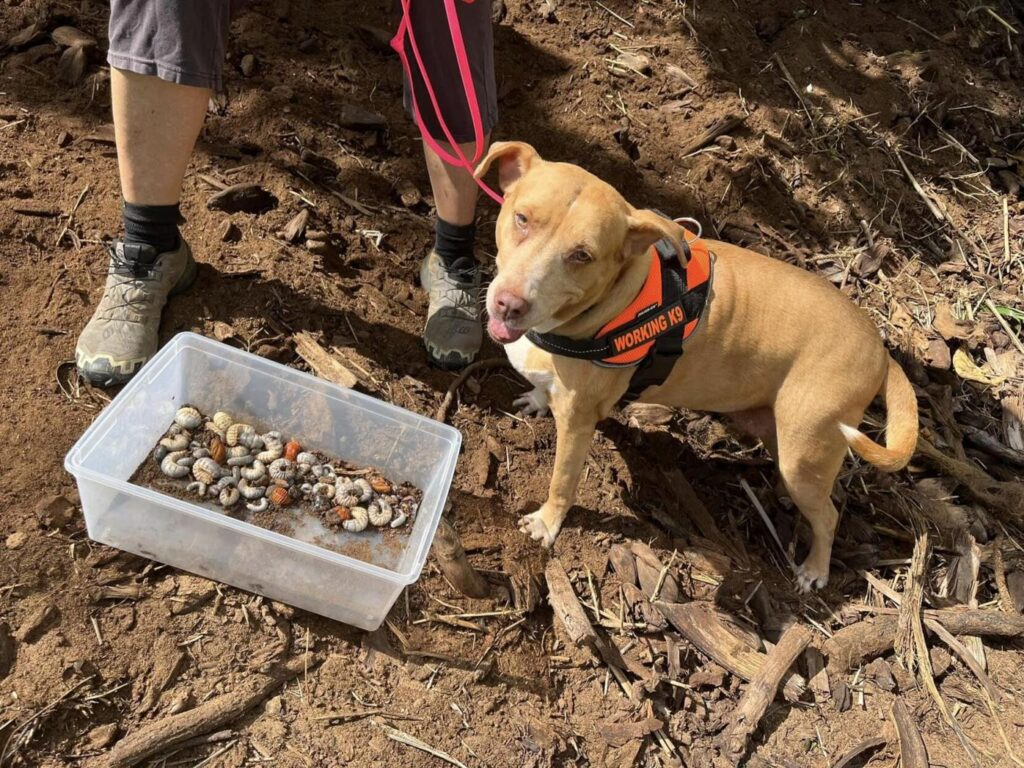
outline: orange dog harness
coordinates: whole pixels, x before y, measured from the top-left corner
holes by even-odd
[[[556,355],[588,360],[605,367],[637,367],[622,402],[627,403],[635,401],[646,388],[662,384],[682,354],[685,341],[697,330],[709,301],[713,272],[713,256],[704,242],[691,232],[684,230],[683,253],[679,253],[668,239],[659,240],[651,249],[649,274],[637,296],[618,316],[601,328],[592,339],[573,339],[553,333],[528,332],[527,337],[538,347]]]

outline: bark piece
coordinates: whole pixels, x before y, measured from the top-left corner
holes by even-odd
[[[732,673],[747,681],[754,679],[760,672],[768,656],[752,649],[727,627],[727,615],[703,603],[673,604],[657,601],[655,605],[676,629],[699,650]],[[785,699],[796,702],[806,689],[806,682],[800,674],[790,671],[783,675]]]
[[[306,361],[318,376],[347,388],[353,388],[358,382],[357,377],[334,356],[326,350],[307,332],[303,331],[298,333],[293,337],[297,352],[302,359]]]
[[[928,754],[917,726],[906,707],[900,699],[894,703],[891,713],[898,734],[900,747],[900,758],[902,768],[929,768]]]
[[[863,740],[853,747],[840,758],[831,768],[846,768],[852,764],[854,760],[862,757],[868,753],[874,751],[887,744],[887,739],[883,737],[874,737]]]
[[[269,694],[313,665],[307,658],[291,659],[278,673],[270,675],[258,675],[239,690],[218,696],[186,712],[161,719],[143,726],[118,742],[103,761],[96,761],[94,765],[106,768],[129,768],[151,756],[231,722],[264,700]]]
[[[568,635],[576,647],[588,646],[597,647],[597,636],[576,595],[565,569],[557,558],[553,558],[548,561],[545,572],[549,592],[548,597],[551,606],[565,628]]]
[[[806,648],[812,638],[811,630],[803,624],[793,624],[783,634],[778,644],[770,651],[757,674],[750,682],[719,741],[722,754],[736,766],[746,753],[750,739],[777,693],[780,684],[797,658]]]
[[[602,723],[600,727],[600,737],[613,747],[620,747],[632,741],[639,740],[663,728],[663,722],[653,717],[649,717],[637,722],[615,723]]]
[[[611,547],[608,556],[611,566],[623,584],[637,585],[638,580],[635,558],[632,552],[627,547],[617,544]]]
[[[72,26],[60,26],[51,31],[51,39],[57,44],[63,47],[73,47],[92,48],[96,46],[97,42],[95,38]]]
[[[309,209],[303,208],[290,220],[282,231],[281,236],[287,242],[295,244],[302,240],[306,233],[310,216]]]
[[[88,65],[88,56],[85,48],[78,46],[65,49],[58,63],[57,72],[58,79],[65,84],[74,86],[81,83]]]

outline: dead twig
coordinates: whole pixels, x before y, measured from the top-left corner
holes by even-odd
[[[718,137],[728,133],[745,122],[745,116],[728,115],[716,120],[700,134],[687,144],[682,147],[678,154],[683,158],[687,157],[703,148],[714,141]]]
[[[464,368],[457,378],[452,382],[435,414],[435,421],[446,422],[451,407],[454,401],[456,393],[472,374],[479,370],[495,368],[512,367],[507,358],[490,358],[475,362]]]
[[[723,755],[736,766],[746,753],[750,739],[777,693],[783,677],[812,639],[812,632],[806,625],[793,624],[785,631],[777,645],[770,651],[756,676],[750,682],[719,741],[719,745]]]
[[[213,698],[191,710],[164,718],[140,727],[116,744],[103,761],[96,764],[107,768],[125,768],[136,765],[147,758],[233,721],[265,699],[269,694],[304,671],[306,658],[290,660],[277,674],[256,677],[256,681],[239,690]]]
[[[430,746],[424,742],[405,732],[388,726],[384,726],[384,731],[389,738],[395,741],[428,753],[451,764],[460,768],[469,768],[464,764],[446,753]]]

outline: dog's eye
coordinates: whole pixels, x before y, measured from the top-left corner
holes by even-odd
[[[515,222],[518,227],[524,230],[528,222],[527,218],[523,213],[515,212]]]
[[[583,249],[576,249],[569,254],[567,258],[568,262],[576,264],[585,264],[591,262],[593,259],[592,255]]]

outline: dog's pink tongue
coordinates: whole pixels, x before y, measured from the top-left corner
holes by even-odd
[[[488,333],[494,340],[502,344],[506,344],[514,342],[524,335],[525,330],[510,328],[507,324],[491,316],[488,323]]]

